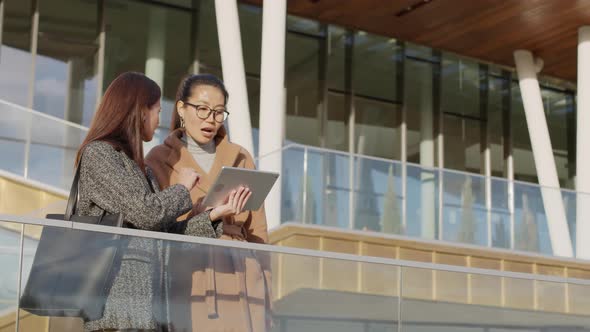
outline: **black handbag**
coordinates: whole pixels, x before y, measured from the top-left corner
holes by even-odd
[[[121,255],[127,243],[125,239],[115,234],[78,230],[67,228],[44,226],[34,258],[31,271],[20,301],[20,308],[37,316],[72,317],[80,317],[87,321],[96,320],[102,318],[107,297],[121,263]],[[45,216],[49,219],[58,219],[83,223],[123,227],[124,222],[122,214],[106,214],[96,217],[74,215],[78,194],[78,185],[81,167],[78,165],[74,178],[65,214],[52,214]]]

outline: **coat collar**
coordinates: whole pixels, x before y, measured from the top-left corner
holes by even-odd
[[[228,138],[223,131],[220,135],[216,136],[216,155],[213,164],[209,173],[205,172],[194,159],[181,139],[186,134],[184,129],[175,129],[166,139],[164,144],[170,148],[170,152],[166,159],[166,163],[176,171],[184,167],[189,167],[195,169],[201,176],[200,182],[195,187],[204,193],[207,193],[223,166],[234,166],[235,162],[240,154],[241,147],[235,144],[230,143]]]

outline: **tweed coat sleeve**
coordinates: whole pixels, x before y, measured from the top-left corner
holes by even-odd
[[[110,213],[122,213],[126,221],[132,224],[137,228],[148,230],[163,230],[175,222],[177,217],[188,211],[193,207],[188,189],[181,185],[175,185],[158,192],[152,192],[146,185],[138,166],[135,173],[124,164],[126,156],[107,143],[103,142],[93,142],[86,147],[83,154],[81,164],[81,185],[85,185],[88,197],[92,202]]]

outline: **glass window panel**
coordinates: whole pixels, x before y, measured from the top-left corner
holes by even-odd
[[[151,146],[159,144],[166,137],[171,121],[177,88],[183,77],[190,72],[193,61],[192,41],[193,35],[191,22],[193,18],[191,9],[172,8],[154,4],[113,0],[106,7],[107,32],[106,39],[105,64],[105,88],[120,74],[127,71],[135,71],[142,72],[156,81],[162,90],[162,112],[160,116],[160,127],[152,141],[146,145],[146,151]],[[162,59],[164,64],[163,68],[153,64]],[[209,2],[204,0],[201,5],[205,11]]]
[[[39,14],[38,54],[36,58],[34,92],[34,109],[70,121],[81,124],[89,125],[96,103],[97,86],[96,81],[96,57],[98,53],[97,37],[98,33],[98,3],[89,2],[80,0],[59,0],[50,2],[44,1],[39,2]]]
[[[346,68],[346,51],[347,47],[351,47],[352,36],[344,28],[333,25],[328,26],[329,37],[329,46],[327,76],[328,74],[328,88],[333,89],[340,92],[344,92],[347,88],[346,75],[347,70],[351,70],[351,68]]]
[[[588,286],[580,285],[568,285],[564,282],[552,282],[530,279],[503,277],[472,273],[462,273],[403,267],[402,272],[402,325],[404,331],[468,331],[478,332],[485,331],[504,332],[513,331],[526,332],[559,330],[564,331],[586,330],[590,325],[588,313],[588,301],[581,300],[589,294]],[[584,312],[570,309],[566,314],[566,304],[568,292],[574,296],[576,300],[569,302],[579,304]],[[583,313],[577,316],[577,312]]]
[[[247,74],[259,75],[261,66],[262,26],[262,8],[256,6],[240,3],[238,7],[239,11],[240,29],[242,40],[242,45],[245,70]]]
[[[302,36],[291,33],[287,33],[286,40],[286,52],[285,75],[287,87],[287,104],[286,135],[287,139],[293,141],[304,144],[315,146],[319,146],[321,142],[321,138],[324,134],[321,127],[321,118],[322,114],[319,108],[320,99],[319,92],[319,78],[320,44],[317,39]]]
[[[441,105],[444,116],[443,122],[444,144],[444,164],[446,168],[479,173],[483,172],[481,146],[481,127],[485,124],[481,118],[479,71],[479,66],[476,62],[445,53],[442,60],[441,87]]]
[[[0,265],[2,268],[0,271],[0,312],[5,317],[10,317],[8,325],[14,330],[14,319],[17,303],[18,275],[20,252],[21,225],[17,224],[0,221]]]
[[[355,201],[354,209],[355,213],[355,218],[354,227],[357,229],[383,232],[393,234],[405,234],[405,227],[402,212],[404,203],[402,185],[402,169],[400,164],[386,161],[358,157],[356,159],[354,172],[355,178],[355,191],[354,195]]]
[[[575,169],[574,160],[570,154],[575,154],[575,136],[576,128],[575,113],[574,96],[564,92],[547,89],[542,89],[541,92],[554,156],[561,187],[572,189],[574,188],[573,178],[575,174]]]
[[[514,225],[515,249],[517,250],[541,253],[552,255],[553,253],[549,236],[547,214],[546,216],[543,200],[543,194],[540,187],[523,183],[514,183],[514,204],[515,208],[514,217]],[[551,194],[551,191],[556,189],[545,188],[545,194]]]
[[[319,34],[321,30],[320,23],[317,21],[292,15],[287,15],[287,29],[302,32],[313,34]]]
[[[429,62],[418,61],[406,58],[404,71],[404,106],[407,110],[407,162],[419,163],[426,166],[435,166],[435,151],[433,101],[433,65]]]
[[[401,54],[401,49],[396,40],[396,39],[379,36],[362,32],[357,32],[354,37],[353,87],[356,95],[366,96],[378,98],[389,101],[397,100],[398,96],[396,95],[397,79],[398,58]]]
[[[529,133],[524,110],[522,99],[520,92],[520,88],[517,82],[512,82],[512,92],[511,119],[512,125],[511,129],[512,133],[513,144],[514,176],[515,179],[529,182],[538,183],[535,165]]]
[[[0,114],[2,114],[2,121],[0,121],[0,153],[4,156],[11,156],[0,159],[0,169],[22,176],[24,176],[26,159],[26,144],[28,136],[28,131],[31,127],[33,119],[33,115],[18,108],[10,104],[0,103]]]
[[[259,138],[259,126],[260,120],[259,116],[260,112],[260,78],[252,76],[247,76],[246,80],[248,96],[248,100],[250,113],[251,126],[253,132],[254,156],[258,156]]]
[[[344,94],[333,92],[328,92],[328,111],[326,129],[327,131],[325,136],[327,148],[343,151],[349,151],[349,118],[350,106],[347,107],[346,97]]]
[[[510,248],[511,235],[511,214],[508,206],[510,187],[509,182],[506,180],[494,178],[491,182],[491,200],[492,208],[490,217],[491,219],[492,245],[493,247],[504,248]]]
[[[4,14],[3,23],[2,43],[0,46],[0,98],[20,105],[27,106],[30,86],[32,58],[30,51],[31,29],[31,0],[23,0],[19,1],[4,1]]]
[[[421,167],[414,165],[407,165],[407,187],[406,200],[407,217],[406,234],[427,239],[434,239],[438,238],[437,232],[440,215],[439,206],[439,190],[440,180],[438,171]]]
[[[445,114],[443,126],[444,138],[444,168],[471,172],[474,173],[483,173],[483,156],[480,143],[481,137],[481,130],[482,122],[479,120],[474,120],[458,116]]]
[[[209,72],[209,67],[221,68],[221,59],[219,47],[217,26],[214,0],[204,0],[199,1],[198,14],[198,36],[197,40],[198,46],[198,58],[200,65],[205,66],[205,70],[202,72]]]
[[[437,61],[438,57],[434,55],[433,55],[432,51],[433,49],[429,47],[421,45],[410,43],[409,42],[405,44],[406,51],[406,55],[410,57],[415,58],[422,60],[433,61]]]
[[[479,64],[474,61],[456,56],[448,53],[444,53],[442,58],[441,89],[441,106],[444,113],[448,113],[462,115],[466,115],[479,118],[481,116],[480,111],[480,77]]]
[[[312,193],[310,189],[312,178],[307,176],[304,172],[305,166],[304,167],[305,155],[304,149],[297,147],[291,147],[283,150],[283,169],[281,179],[282,183],[281,198],[282,202],[281,215],[281,222],[305,222],[302,218],[302,214],[305,196]]]
[[[401,137],[400,133],[401,117],[401,110],[399,105],[387,102],[362,98],[357,96],[355,99],[355,152],[361,154],[397,160],[401,159]]]
[[[487,234],[487,212],[485,202],[485,181],[483,177],[466,175],[461,173],[445,172],[443,180],[444,185],[443,200],[443,218],[444,222],[443,229],[443,240],[486,246],[488,245]]]
[[[491,161],[491,172],[492,176],[501,177],[505,177],[504,147],[509,142],[505,142],[504,134],[505,130],[504,121],[505,108],[510,106],[505,102],[510,96],[510,82],[505,78],[494,76],[489,76],[488,85],[487,123]]]
[[[400,308],[400,267],[390,265],[290,254],[196,244],[125,235],[115,239],[104,233],[45,226],[47,241],[59,230],[63,231],[64,237],[78,235],[88,236],[88,242],[99,248],[103,246],[119,245],[122,263],[112,288],[104,296],[112,296],[112,292],[116,291],[116,300],[125,307],[126,318],[131,316],[135,325],[146,326],[154,317],[139,311],[146,306],[144,299],[153,297],[153,303],[163,303],[171,309],[169,313],[156,316],[164,324],[173,322],[176,329],[190,330],[196,318],[205,326],[212,326],[232,330],[236,329],[235,313],[239,303],[240,288],[233,283],[219,282],[228,278],[235,281],[233,265],[239,263],[246,267],[248,276],[260,276],[253,279],[248,278],[248,299],[245,309],[261,315],[250,315],[255,327],[265,326],[264,301],[272,301],[274,331],[307,331],[311,330],[355,332],[369,331],[395,331],[398,327]],[[209,318],[205,310],[193,310],[191,315],[183,315],[196,307],[207,307],[205,296],[184,297],[180,296],[164,297],[162,283],[155,282],[150,285],[150,276],[163,276],[167,280],[175,280],[166,288],[174,295],[193,288],[193,294],[202,292],[217,294],[219,317]],[[81,249],[79,244],[78,250],[57,252],[52,256],[45,253],[44,257],[46,262],[42,267],[54,267],[71,261],[72,257],[94,249],[88,248]],[[215,271],[216,287],[212,289],[208,283],[192,284],[193,276],[205,275],[211,266]],[[60,331],[80,331],[82,322],[79,318],[67,321],[57,321]],[[324,239],[323,244],[328,251],[348,246],[338,239]],[[32,273],[37,273],[29,263],[23,266],[23,287]],[[284,244],[306,247],[305,241],[299,241],[298,237],[284,238]],[[21,332],[38,331],[42,325],[21,324]],[[39,254],[39,245],[35,241],[25,248],[32,255]],[[118,318],[109,321],[111,328],[117,330],[126,328]],[[162,248],[166,248],[168,264],[160,264]],[[227,266],[218,264],[210,266],[208,257],[214,257],[217,263],[228,262]],[[31,316],[23,311],[20,315],[21,323]],[[65,272],[65,276],[75,280],[78,275]],[[263,268],[272,279],[264,278],[260,272]],[[17,268],[10,265],[9,273],[18,272]],[[26,232],[39,227],[26,225]],[[231,273],[220,273],[222,265]],[[126,278],[139,275],[147,278]],[[272,280],[272,284],[265,285],[265,281]],[[33,297],[42,295],[34,292]],[[56,322],[51,318],[52,327]]]

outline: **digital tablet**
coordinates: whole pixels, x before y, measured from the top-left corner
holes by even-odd
[[[261,207],[269,192],[280,175],[275,173],[249,169],[229,167],[224,166],[202,202],[203,206],[217,206],[221,205],[233,189],[236,189],[242,186],[248,187],[252,193],[243,210],[257,210]]]

